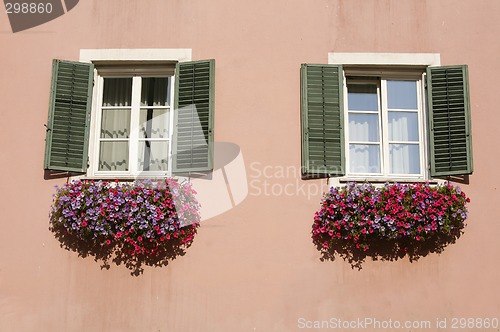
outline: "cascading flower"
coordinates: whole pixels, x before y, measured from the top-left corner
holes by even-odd
[[[63,229],[68,233],[82,240],[109,246],[113,245],[131,255],[137,255],[141,254],[152,255],[156,254],[169,240],[174,239],[187,246],[191,243],[199,225],[200,219],[199,210],[200,206],[195,197],[196,193],[189,182],[180,183],[174,179],[167,179],[159,182],[152,182],[147,180],[127,183],[88,180],[84,181],[76,180],[57,188],[50,214],[50,228],[54,231]]]
[[[393,240],[408,243],[414,241],[420,242],[447,235],[463,227],[467,216],[467,204],[471,201],[458,186],[454,187],[449,183],[442,185],[432,186],[427,183],[408,184],[386,183],[384,187],[379,188],[367,183],[360,184],[350,183],[341,188],[332,187],[323,197],[320,210],[315,213],[312,234],[314,241],[320,245],[325,250],[338,241],[346,241],[354,245],[357,249],[368,250],[371,244],[386,240]]]

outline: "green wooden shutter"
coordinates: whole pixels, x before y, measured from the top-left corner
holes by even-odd
[[[469,95],[468,72],[467,65],[461,66],[433,67],[427,68],[427,93],[429,113],[431,176],[463,175],[472,173],[473,169],[471,133],[470,106]]]
[[[183,62],[177,64],[175,87],[175,113],[174,117],[175,125],[173,151],[173,171],[176,173],[209,171],[213,169],[214,113],[215,60],[202,60],[204,61]]]
[[[57,60],[53,60],[51,92],[46,137],[46,143],[44,169],[84,173],[87,169],[89,126],[93,84],[93,65],[89,63],[82,63]]]
[[[301,119],[302,141],[302,174],[310,175],[340,176],[345,174],[345,162],[343,121],[343,71],[341,65],[322,65],[302,64],[301,69]]]

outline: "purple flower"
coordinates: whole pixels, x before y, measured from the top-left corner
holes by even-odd
[[[156,183],[149,181],[140,181],[133,183],[116,183],[85,181],[74,181],[56,189],[50,215],[51,229],[61,228],[73,231],[83,240],[93,241],[99,238],[100,244],[107,239],[115,243],[127,246],[140,237],[151,239],[151,241],[145,241],[140,248],[133,247],[135,253],[153,253],[165,239],[160,240],[156,238],[156,231],[152,231],[156,226],[161,234],[168,235],[167,239],[180,238],[184,243],[192,240],[200,221],[199,204],[194,196],[195,192],[187,181],[181,184],[173,179],[167,179]],[[188,225],[181,233],[177,233],[182,225]],[[84,229],[79,227],[84,224],[88,226]],[[117,236],[117,234],[127,234],[127,236]]]

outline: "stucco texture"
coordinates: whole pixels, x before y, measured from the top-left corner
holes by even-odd
[[[5,11],[0,14],[0,145],[0,189],[0,331],[45,331],[58,332],[89,331],[302,331],[300,322],[365,319],[412,321],[446,319],[450,332],[453,317],[486,317],[500,319],[500,241],[500,211],[497,168],[500,161],[497,151],[499,114],[496,81],[499,71],[500,2],[496,0],[285,0],[263,1],[196,0],[106,1],[86,0],[58,19],[25,31],[12,33]],[[125,266],[112,264],[104,270],[97,261],[63,249],[48,228],[48,217],[55,185],[62,185],[67,179],[44,179],[43,161],[52,58],[78,61],[81,49],[112,49],[117,48],[191,48],[193,60],[216,59],[215,141],[238,144],[243,155],[248,183],[248,197],[232,209],[203,222],[191,248],[164,267],[146,267],[143,273],[134,277]],[[325,179],[301,180],[300,89],[299,71],[301,63],[327,63],[328,52],[439,53],[443,65],[465,64],[469,65],[475,171],[468,184],[460,184],[471,199],[468,224],[462,237],[439,254],[431,253],[413,263],[406,258],[391,261],[365,261],[360,271],[341,259],[323,262],[311,239],[312,220],[327,184]],[[361,330],[384,331],[369,326]]]

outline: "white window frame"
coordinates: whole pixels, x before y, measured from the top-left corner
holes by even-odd
[[[344,127],[346,176],[330,178],[329,183],[333,185],[338,185],[350,181],[356,181],[360,182],[367,181],[375,183],[388,181],[409,182],[429,181],[430,177],[428,156],[427,123],[426,118],[427,112],[425,100],[425,67],[440,66],[440,54],[432,53],[328,53],[328,64],[343,65],[344,69],[343,89],[344,99]],[[376,76],[380,77],[377,88],[380,111],[379,131],[382,135],[381,139],[381,174],[368,174],[350,173],[349,148],[349,129],[347,99],[347,76]],[[389,149],[388,132],[380,127],[388,123],[386,80],[404,80],[410,79],[417,81],[417,93],[420,152],[420,174],[389,175]]]
[[[146,139],[150,141],[168,141],[168,152],[169,150],[167,171],[141,171],[137,169],[138,151],[139,145],[144,139],[139,137],[137,128],[140,126],[139,120],[140,110],[147,107],[140,105],[140,101],[142,84],[142,78],[151,77],[150,75],[140,75],[132,76],[132,92],[130,110],[130,125],[131,131],[128,139],[104,139],[100,137],[102,114],[103,107],[102,102],[105,78],[116,78],[125,77],[129,79],[130,75],[126,76],[117,75],[109,76],[105,76],[97,75],[96,80],[97,97],[96,100],[96,111],[94,115],[95,123],[91,136],[96,147],[88,153],[92,156],[93,163],[91,164],[94,169],[95,176],[110,177],[132,177],[130,176],[139,177],[142,175],[149,177],[158,177],[171,175],[172,165],[172,141],[174,114],[173,113],[173,101],[175,80],[174,76],[170,76],[170,104],[167,106],[154,106],[154,109],[168,109],[169,137],[165,139],[151,138]],[[128,171],[99,171],[98,167],[100,151],[100,143],[107,140],[114,141],[124,141],[129,142],[129,151],[128,155],[129,159]],[[111,107],[118,109],[122,109],[125,107]],[[164,77],[161,75],[155,75],[155,77]]]
[[[349,140],[349,114],[353,111],[348,109],[348,98],[344,98],[344,104],[345,114],[344,118],[345,138],[346,164],[346,173],[349,178],[357,177],[368,178],[393,178],[421,180],[425,179],[425,170],[427,163],[425,149],[426,151],[425,133],[426,128],[423,105],[423,97],[422,88],[424,90],[422,74],[418,76],[384,76],[376,81],[370,80],[360,82],[372,83],[377,85],[377,99],[379,108],[377,114],[379,115],[378,128],[380,142],[376,145],[380,145],[380,173],[353,173],[350,169],[350,154],[349,144],[354,143]],[[390,174],[389,147],[390,141],[388,135],[388,116],[389,110],[387,104],[387,80],[415,81],[417,85],[417,110],[418,132],[419,156],[419,162],[420,174]],[[344,96],[348,95],[347,85],[350,79],[346,76],[344,87]],[[415,113],[411,109],[409,112]],[[368,143],[358,143],[362,145]],[[405,112],[407,110],[399,110]]]
[[[90,125],[89,146],[89,166],[87,172],[86,177],[90,178],[115,179],[136,179],[141,177],[152,178],[159,178],[172,175],[172,137],[174,126],[174,102],[175,76],[171,75],[170,88],[170,101],[169,154],[168,171],[138,171],[137,166],[138,144],[129,144],[129,171],[100,171],[98,170],[101,114],[103,86],[104,77],[109,77],[106,75],[100,75],[97,67],[94,73],[94,84]],[[121,61],[129,61],[145,63],[160,62],[170,63],[191,61],[192,57],[192,53],[191,49],[82,49],[80,52],[80,62],[94,63],[95,62],[101,63]],[[140,109],[141,77],[156,76],[153,72],[142,75],[140,74],[132,75],[129,72],[123,75],[127,77],[133,76],[132,103],[132,112],[137,112],[135,117],[132,113],[130,127],[135,128],[139,127],[139,118],[138,113]],[[132,130],[129,138],[129,142],[139,142],[138,133]],[[113,75],[112,77],[120,77],[119,72],[117,76]],[[166,76],[161,74],[157,76]]]

